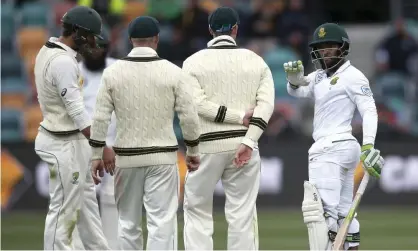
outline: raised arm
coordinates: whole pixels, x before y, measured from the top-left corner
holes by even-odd
[[[197,110],[190,87],[188,82],[190,78],[183,73],[174,89],[175,99],[175,110],[178,114],[181,129],[182,129],[184,141],[187,149],[187,156],[199,156],[199,150],[198,146],[199,144],[200,130],[199,119]]]
[[[67,56],[62,55],[54,59],[51,65],[51,73],[54,84],[56,84],[58,93],[63,101],[66,108],[68,114],[72,119],[74,123],[81,132],[88,138],[90,137],[90,126],[91,122],[88,114],[84,107],[82,94],[80,88],[78,81],[77,72],[78,71],[77,66],[71,58]]]
[[[289,62],[284,64],[284,69],[287,75],[287,90],[290,95],[294,97],[301,98],[309,98],[313,97],[313,89],[312,91],[313,83],[313,79],[316,74],[315,71],[307,76],[304,76],[304,68],[301,61],[295,61],[293,62]]]
[[[266,128],[274,109],[274,101],[275,96],[274,83],[271,71],[268,66],[264,62],[263,71],[261,75],[260,84],[256,96],[256,104],[252,118],[250,120],[249,127],[245,137],[244,138],[242,143],[252,148],[256,146],[259,139]]]
[[[193,68],[193,64],[186,60],[183,65],[183,71],[191,77],[194,81],[190,81],[190,86],[193,90],[194,99],[196,103],[197,107],[198,114],[203,117],[207,119],[218,123],[222,123],[243,124],[243,120],[245,115],[245,111],[240,111],[229,108],[210,101],[208,99],[206,95],[197,78]]]
[[[100,86],[94,111],[93,115],[93,119],[91,131],[91,137],[89,142],[92,147],[92,160],[102,159],[103,149],[106,145],[106,139],[109,126],[111,119],[112,113],[114,110],[114,106],[113,101],[111,95],[111,89],[109,81],[110,79],[107,70],[105,70],[102,77],[102,82]]]

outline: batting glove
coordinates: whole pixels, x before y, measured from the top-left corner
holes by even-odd
[[[363,163],[363,166],[366,171],[372,176],[376,178],[380,178],[382,168],[383,168],[384,164],[384,160],[380,155],[380,151],[375,149],[373,145],[371,144],[366,144],[368,145],[363,145],[361,149],[361,156],[360,158]]]
[[[289,83],[293,89],[297,89],[300,86],[305,86],[309,85],[309,82],[304,75],[304,68],[302,63],[299,59],[298,61],[289,61],[288,63],[284,63],[284,71],[285,71],[287,75],[287,79]]]

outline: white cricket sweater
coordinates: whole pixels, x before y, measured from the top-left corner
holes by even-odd
[[[250,50],[239,48],[233,38],[229,36],[220,36],[211,40],[208,44],[208,48],[200,51],[186,59],[182,69],[196,80],[192,82],[196,103],[197,101],[201,127],[200,148],[202,153],[214,153],[235,150],[242,143],[254,148],[266,127],[274,109],[274,83],[270,69],[262,58]],[[248,129],[242,124],[245,111],[252,107],[256,107]]]
[[[116,62],[104,70],[93,117],[90,144],[93,148],[93,159],[101,159],[112,112],[114,111],[116,116],[116,140],[113,148],[116,154],[116,166],[121,168],[138,167],[154,165],[173,164],[177,163],[177,154],[178,144],[173,125],[174,111],[178,113],[187,149],[187,155],[195,156],[199,154],[198,148],[200,131],[197,109],[192,97],[188,81],[190,77],[183,73],[181,69],[167,60],[160,59],[153,49],[146,47],[136,47],[126,57]]]
[[[47,131],[55,135],[69,135],[77,133],[90,125],[90,119],[84,107],[82,92],[83,79],[80,72],[76,58],[77,53],[72,49],[64,44],[59,42],[57,38],[52,37],[40,50],[36,58],[34,71],[35,73],[35,80],[38,98],[43,117],[41,125]]]

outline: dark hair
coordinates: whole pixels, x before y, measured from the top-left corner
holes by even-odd
[[[67,37],[71,36],[74,31],[74,26],[70,24],[63,23],[62,26],[63,30],[62,31],[62,35],[63,37]]]
[[[217,36],[226,35],[230,36],[232,33],[232,28],[231,30],[222,32],[214,32],[214,35]]]

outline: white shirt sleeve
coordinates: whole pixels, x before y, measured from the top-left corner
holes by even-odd
[[[287,85],[287,90],[290,95],[294,97],[301,98],[313,98],[314,94],[313,89],[316,72],[311,72],[307,77],[309,81],[309,85],[307,86],[300,86],[296,88],[291,85],[292,84],[288,82]]]
[[[378,122],[378,116],[374,98],[371,90],[369,85],[369,81],[364,77],[359,77],[356,81],[344,86],[350,98],[355,104],[363,120],[362,126],[363,130],[363,145],[370,144],[374,145],[377,132]]]
[[[83,102],[83,98],[78,81],[77,66],[73,59],[65,55],[63,55],[55,58],[51,63],[51,74],[54,84],[56,85],[58,94],[60,95],[64,103],[66,108],[69,115],[73,120],[76,126],[81,130],[87,128],[91,123],[90,118],[84,106]]]

